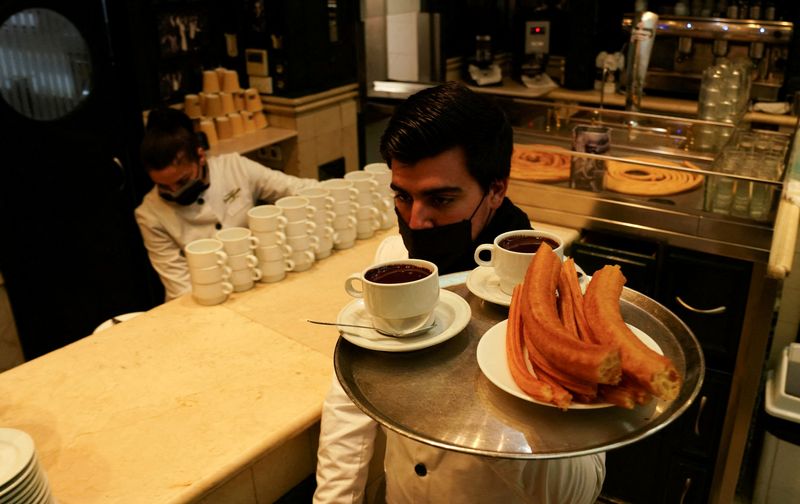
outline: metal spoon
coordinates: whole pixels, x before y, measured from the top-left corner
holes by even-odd
[[[307,320],[307,322],[315,324],[324,325],[370,329],[375,331],[384,336],[399,338],[406,338],[416,336],[427,332],[436,326],[435,321],[431,324],[410,332],[403,333],[388,331],[365,325],[346,324],[333,322],[328,322],[311,320]]]

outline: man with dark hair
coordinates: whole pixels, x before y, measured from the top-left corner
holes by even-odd
[[[436,263],[442,274],[473,269],[476,265],[473,258],[474,249],[480,243],[491,243],[496,236],[506,231],[531,228],[527,215],[506,198],[513,142],[512,129],[503,112],[489,97],[476,93],[456,82],[417,92],[397,108],[381,139],[381,153],[392,170],[392,186],[396,194],[396,209],[400,234],[410,257],[426,259]]]
[[[435,262],[443,274],[476,268],[473,253],[478,244],[492,242],[497,235],[510,229],[530,229],[529,217],[506,198],[512,146],[512,130],[502,111],[486,96],[478,94],[459,84],[450,83],[418,92],[398,107],[381,140],[381,153],[391,168],[400,235],[384,239],[376,254],[376,262],[406,257],[423,258]],[[386,501],[393,503],[415,502],[593,504],[600,492],[605,474],[604,453],[567,459],[527,461],[474,456],[438,449],[387,430],[384,462]],[[369,464],[374,452],[377,424],[354,405],[335,378],[324,403],[319,444],[315,503],[354,503],[364,500]]]
[[[191,290],[188,267],[182,252],[185,246],[196,239],[213,237],[216,231],[223,228],[247,225],[247,211],[258,202],[272,202],[306,187],[317,186],[318,180],[302,179],[273,170],[235,153],[207,158],[189,118],[182,112],[169,108],[153,110],[149,115],[146,132],[141,147],[141,156],[144,167],[155,186],[145,197],[135,213],[151,263],[160,276],[165,288],[167,301]]]

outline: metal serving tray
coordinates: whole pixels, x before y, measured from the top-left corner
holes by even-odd
[[[386,427],[412,439],[441,448],[472,454],[510,459],[541,459],[567,457],[604,451],[624,446],[644,438],[663,428],[682,414],[697,396],[703,380],[705,363],[699,344],[689,329],[671,312],[648,297],[626,288],[621,299],[623,319],[650,335],[673,361],[684,377],[684,382],[676,401],[654,400],[649,404],[630,411],[615,407],[601,409],[561,411],[552,407],[531,403],[500,390],[483,375],[476,361],[476,347],[482,335],[491,327],[508,316],[507,308],[486,302],[470,293],[464,284],[449,287],[468,301],[472,310],[472,320],[460,334],[437,346],[405,353],[388,353],[363,349],[340,337],[335,351],[334,360],[337,376],[347,394],[364,412]]]

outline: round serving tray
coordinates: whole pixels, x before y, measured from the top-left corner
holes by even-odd
[[[448,288],[468,300],[472,311],[472,320],[460,334],[437,346],[404,353],[389,353],[364,349],[340,338],[336,346],[334,361],[337,376],[345,391],[358,407],[385,427],[410,438],[433,446],[465,453],[513,459],[543,459],[582,455],[618,448],[645,438],[663,428],[680,416],[690,405],[699,392],[703,380],[705,365],[700,345],[688,327],[666,308],[641,293],[625,288],[621,298],[621,311],[625,321],[647,333],[673,361],[684,377],[683,387],[674,401],[653,400],[647,405],[628,410],[615,407],[600,409],[562,411],[551,407],[534,404],[506,393],[491,383],[480,371],[476,357],[476,347],[482,335],[491,327],[508,316],[507,308],[486,302],[470,293],[466,286],[459,284]]]

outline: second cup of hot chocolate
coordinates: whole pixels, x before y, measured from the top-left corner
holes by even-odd
[[[483,244],[478,246],[474,253],[474,261],[481,266],[493,267],[500,281],[500,289],[507,294],[512,294],[515,286],[523,281],[526,272],[534,254],[542,243],[547,243],[563,260],[563,241],[555,234],[543,231],[533,230],[515,230],[498,235],[492,244]],[[481,253],[490,254],[488,260],[482,258]]]
[[[433,313],[439,298],[439,283],[437,266],[429,261],[413,259],[384,262],[372,265],[361,272],[352,274],[345,282],[345,289],[351,296],[364,299],[365,307],[377,329],[401,333],[415,331],[432,322]]]

